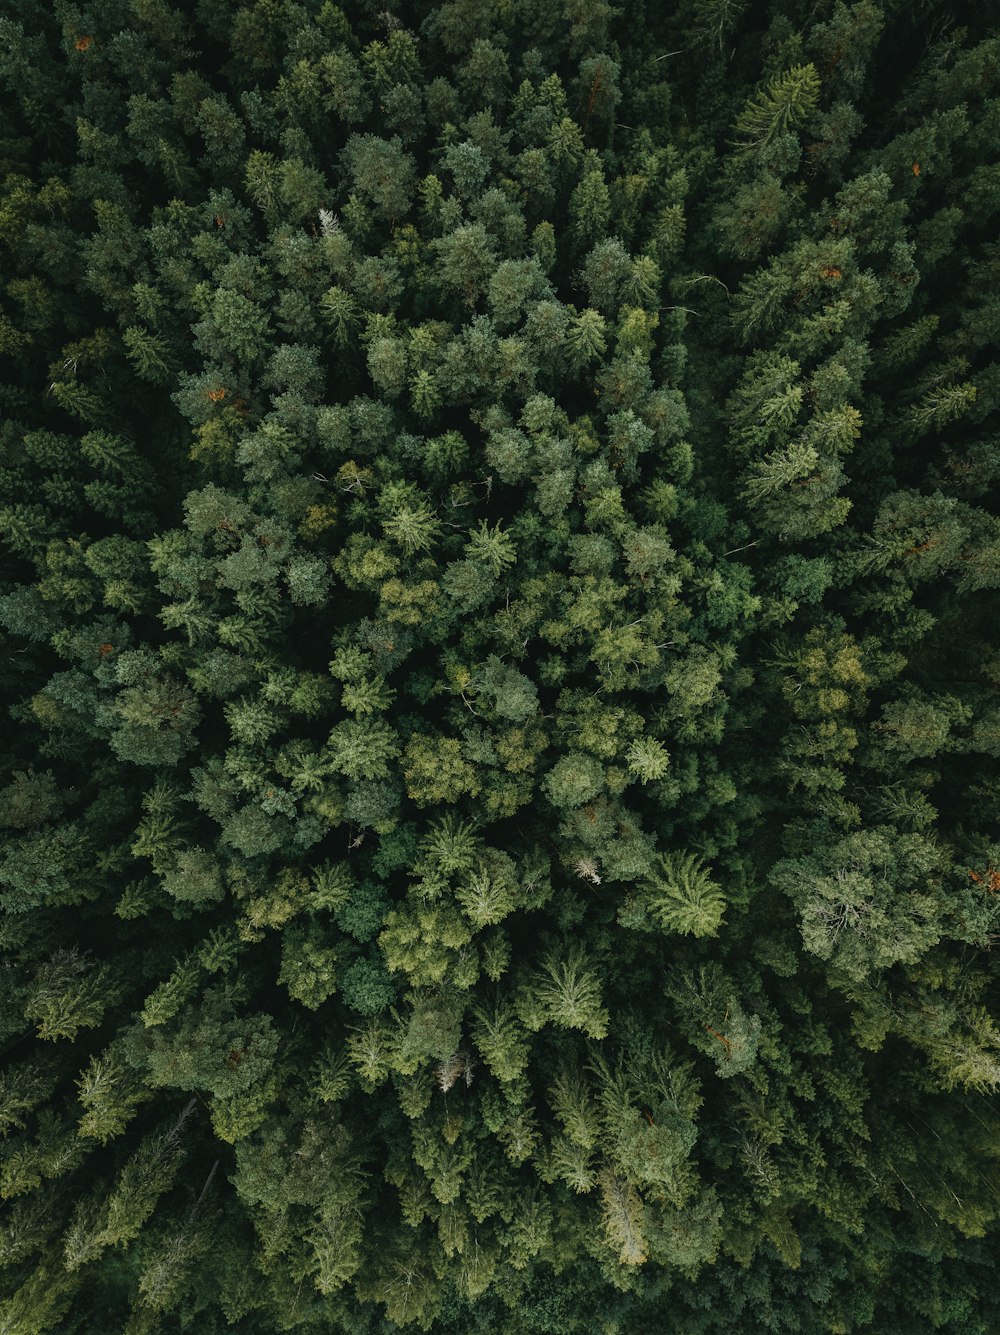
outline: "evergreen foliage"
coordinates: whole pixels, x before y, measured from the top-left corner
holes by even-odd
[[[388,1],[328,0],[17,0],[0,19],[0,844],[0,1331],[8,1335],[221,1335],[641,1331],[988,1335],[1000,1328],[996,1283],[1000,1054],[993,947],[1000,931],[998,776],[1000,30],[989,6],[883,0]]]

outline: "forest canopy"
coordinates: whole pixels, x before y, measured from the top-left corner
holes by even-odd
[[[997,1015],[1000,516],[1000,31],[987,6],[932,0],[344,0],[9,0],[0,13],[0,1323],[1,1335],[387,1335],[396,1330],[524,1335],[990,1334],[999,1330],[1000,1038]]]

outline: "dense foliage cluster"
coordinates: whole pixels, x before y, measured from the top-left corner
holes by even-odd
[[[0,20],[0,686],[6,723],[0,777],[0,1197],[0,1331],[3,1335],[328,1332],[762,1332],[986,1335],[1000,1328],[996,1283],[1000,1059],[992,944],[1000,928],[998,624],[1000,435],[1000,42],[985,6],[922,0],[387,0],[92,0],[17,0]]]

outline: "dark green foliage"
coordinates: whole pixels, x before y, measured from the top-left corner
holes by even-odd
[[[1000,38],[987,7],[857,1],[420,1],[411,5],[145,0],[78,6],[22,0],[0,24],[0,846],[0,1330],[15,1335],[443,1332],[994,1333],[1000,1042],[992,951],[1000,926],[997,661]]]

